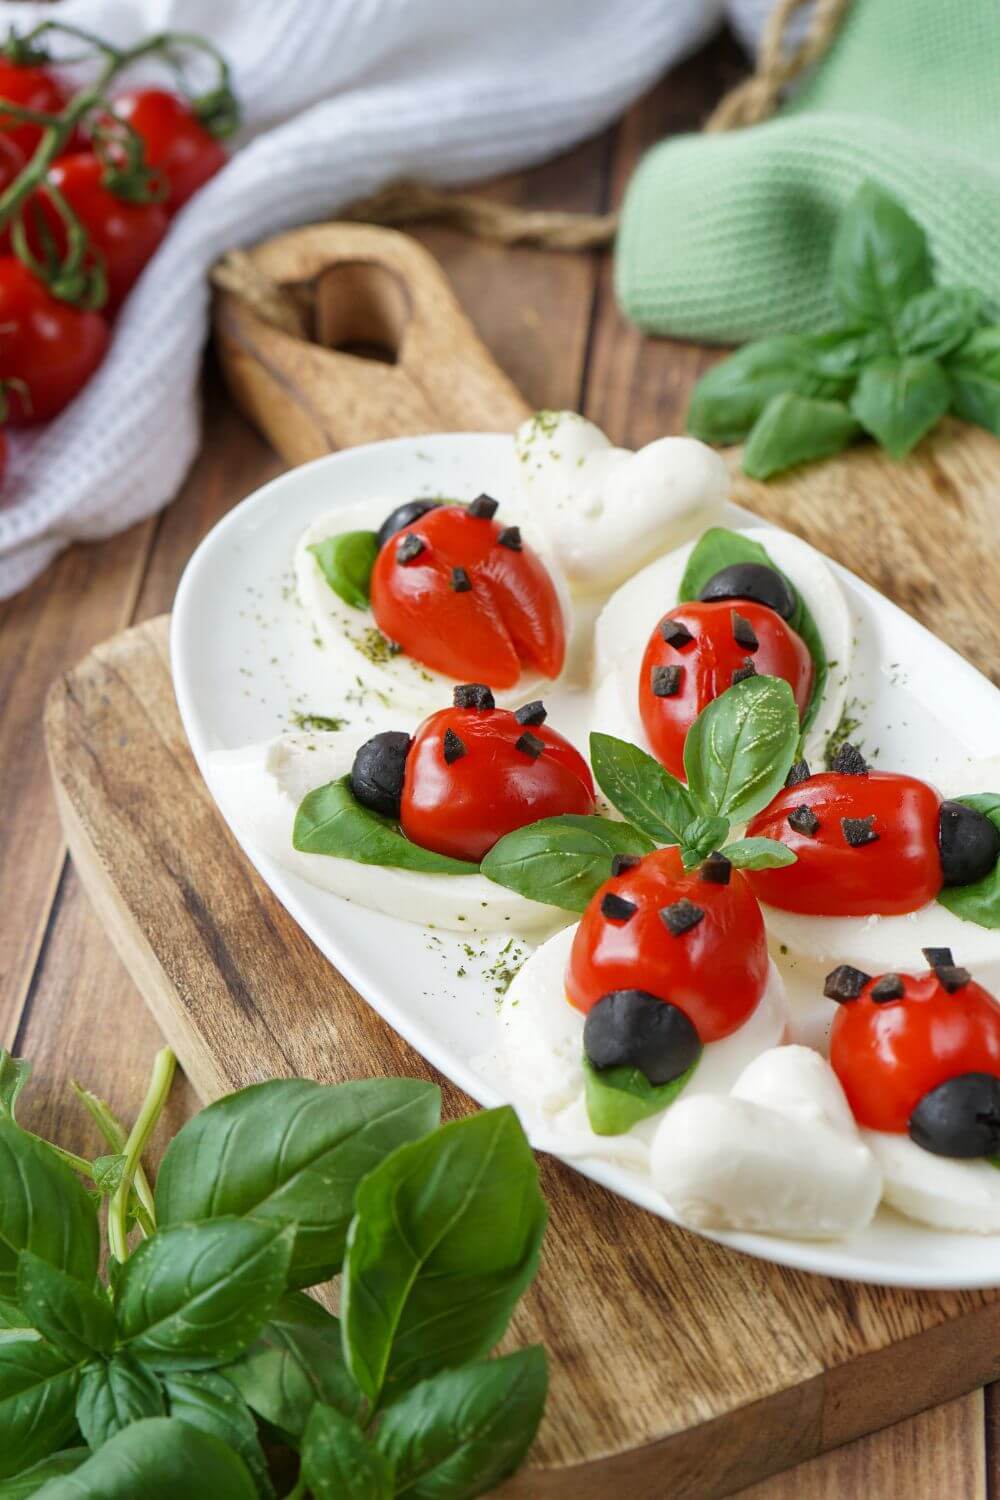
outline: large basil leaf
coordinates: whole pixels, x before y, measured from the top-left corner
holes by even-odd
[[[610,877],[613,857],[618,853],[642,855],[651,851],[655,844],[630,824],[600,817],[567,814],[537,821],[502,837],[484,859],[480,870],[489,879],[528,898],[574,912],[583,912],[596,889]]]
[[[391,1500],[395,1492],[392,1465],[382,1452],[370,1443],[356,1424],[333,1407],[318,1404],[313,1407],[306,1427],[302,1449],[302,1473],[315,1500]]]
[[[958,917],[989,929],[1000,929],[1000,861],[990,873],[977,882],[962,886],[944,887],[938,895],[937,901]],[[954,799],[988,817],[1000,831],[1000,794],[986,793],[963,796]]]
[[[76,1418],[81,1431],[90,1448],[95,1450],[131,1423],[146,1418],[165,1415],[166,1408],[162,1385],[150,1369],[125,1351],[119,1351],[110,1358],[90,1364],[83,1372],[76,1400]]]
[[[183,1422],[162,1417],[139,1421],[121,1431],[67,1477],[53,1479],[37,1492],[39,1500],[138,1500],[232,1500],[256,1500],[255,1484],[241,1458],[216,1437],[196,1430]]]
[[[724,852],[729,861],[737,868],[755,870],[781,868],[796,862],[797,857],[792,850],[778,840],[765,837],[750,837],[733,842],[725,847]]]
[[[164,1382],[171,1417],[218,1438],[240,1455],[253,1478],[259,1496],[271,1500],[275,1493],[254,1418],[246,1402],[233,1384],[223,1374],[216,1372],[179,1372],[165,1377]]]
[[[952,410],[965,420],[980,425],[1000,437],[1000,325],[981,329],[973,334],[948,360],[947,367],[952,389]]]
[[[541,1347],[533,1347],[496,1359],[445,1372],[417,1385],[387,1410],[376,1441],[395,1467],[397,1492],[413,1500],[469,1500],[488,1491],[519,1466],[533,1442],[543,1412],[547,1389],[546,1357]]]
[[[874,182],[868,181],[857,190],[842,216],[832,245],[833,291],[847,321],[865,326],[893,327],[906,302],[932,285],[931,259],[924,231],[899,203]]]
[[[284,1297],[255,1345],[242,1359],[227,1367],[225,1372],[254,1412],[295,1443],[299,1443],[312,1405],[319,1401],[335,1407],[349,1417],[359,1416],[365,1401],[344,1364],[339,1322],[310,1299],[297,1294]]]
[[[338,857],[364,863],[408,869],[426,873],[452,875],[470,875],[478,872],[478,865],[445,856],[417,845],[406,838],[395,823],[363,806],[353,796],[348,775],[309,792],[297,809],[293,830],[293,847],[299,851]]]
[[[628,1065],[597,1070],[584,1055],[583,1064],[586,1104],[589,1123],[595,1134],[608,1137],[624,1134],[636,1124],[662,1111],[674,1101],[691,1077],[697,1062],[676,1078],[663,1084],[653,1085],[640,1069]]]
[[[901,352],[935,359],[947,354],[968,338],[975,328],[981,311],[982,297],[977,290],[957,287],[935,287],[922,292],[905,304],[896,320],[895,331],[896,341]]]
[[[212,1368],[240,1356],[256,1340],[284,1291],[294,1238],[292,1229],[232,1218],[166,1228],[141,1244],[124,1265],[116,1297],[121,1340],[135,1354],[156,1370]]]
[[[96,1277],[99,1251],[99,1228],[96,1208],[78,1178],[46,1145],[20,1129],[10,1118],[0,1115],[0,1297],[15,1299],[18,1253],[26,1249],[83,1282],[91,1284]]]
[[[800,737],[798,712],[790,686],[782,679],[763,675],[752,677],[731,687],[707,705],[691,726],[685,741],[684,762],[689,785],[703,805],[734,822],[745,821],[769,803],[783,785]]]
[[[32,1071],[32,1064],[26,1059],[16,1059],[6,1049],[0,1048],[0,1116],[14,1121],[17,1101]]]
[[[87,1447],[77,1447],[54,1454],[16,1476],[0,1481],[0,1500],[26,1500],[37,1495],[47,1480],[72,1473],[91,1456]]]
[[[29,1251],[23,1251],[19,1258],[17,1282],[18,1301],[33,1328],[72,1361],[88,1360],[96,1353],[108,1353],[113,1346],[115,1335],[114,1316],[108,1299]]]
[[[693,390],[687,418],[688,431],[704,441],[717,444],[736,443],[744,438],[772,398],[788,393],[832,399],[845,393],[850,373],[821,367],[824,356],[831,359],[834,342],[826,335],[787,335],[751,342],[703,374]]]
[[[385,1390],[390,1397],[440,1369],[483,1355],[501,1338],[517,1300],[536,1272],[547,1213],[533,1156],[513,1109],[502,1107],[447,1124],[432,1136],[400,1148],[360,1184],[344,1268],[341,1314],[347,1364],[360,1388],[375,1402]]]
[[[376,1079],[326,1086],[303,1079],[283,1079],[252,1086],[207,1106],[181,1129],[167,1150],[156,1184],[157,1221],[161,1227],[225,1216],[245,1216],[296,1229],[290,1279],[295,1285],[311,1285],[327,1279],[339,1270],[358,1185],[362,1178],[398,1145],[428,1133],[440,1122],[440,1091],[433,1085],[415,1079]]]
[[[14,1474],[63,1447],[75,1430],[74,1406],[80,1368],[52,1347],[36,1339],[17,1339],[0,1343],[0,1479]]]
[[[658,843],[681,844],[686,828],[698,811],[688,789],[648,754],[635,745],[606,734],[595,732],[590,735],[590,756],[596,781],[613,806],[632,824]]]
[[[337,534],[309,547],[327,583],[344,602],[357,609],[367,609],[370,597],[370,578],[378,552],[377,534],[372,531],[354,531]]]
[[[920,357],[909,357],[899,360],[885,359],[874,362],[863,371],[851,401],[851,409],[866,430],[897,460],[903,458],[938,421],[947,411],[952,399],[951,385],[943,367],[934,360]]]
[[[859,423],[849,408],[840,401],[824,400],[787,393],[772,398],[763,409],[749,435],[742,456],[742,470],[753,479],[763,480],[796,465],[831,456],[843,450],[859,433]]]

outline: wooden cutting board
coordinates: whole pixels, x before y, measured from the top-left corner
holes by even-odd
[[[1000,1376],[1000,1294],[897,1292],[798,1274],[722,1249],[644,1213],[550,1159],[542,1159],[543,1185],[553,1211],[541,1274],[516,1315],[510,1342],[543,1341],[549,1350],[553,1382],[547,1414],[530,1463],[503,1491],[526,1500],[597,1500],[626,1485],[632,1500],[718,1496]],[[330,1081],[370,1074],[435,1075],[333,970],[272,897],[232,840],[196,769],[174,706],[164,617],[112,639],[54,685],[47,710],[47,742],[61,816],[79,874],[130,972],[203,1099],[263,1078],[298,1073]],[[220,345],[233,391],[292,461],[354,441],[432,426],[510,429],[526,407],[478,341],[432,260],[401,236],[338,225],[285,236],[259,252],[272,275],[299,285],[310,332],[355,345],[387,342],[396,362],[382,365],[277,332],[227,297],[219,308]],[[1000,622],[980,601],[997,597],[998,567],[988,512],[1000,467],[994,440],[958,426],[943,430],[902,472],[864,450],[766,489],[741,483],[737,498],[799,531],[895,596],[983,666],[1000,662]],[[306,291],[319,274],[331,300],[338,280],[349,305],[319,313],[322,297]],[[446,1110],[453,1115],[474,1105],[445,1082]],[[363,365],[366,405],[353,398]],[[347,277],[325,275],[342,261],[353,268]]]

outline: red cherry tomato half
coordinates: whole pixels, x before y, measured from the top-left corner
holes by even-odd
[[[185,100],[168,91],[150,88],[125,92],[113,100],[115,114],[126,121],[143,138],[147,165],[163,173],[170,187],[165,207],[173,213],[226,164],[227,157],[223,147],[201,124]]]
[[[830,1060],[859,1124],[869,1129],[905,1133],[912,1114],[924,1094],[964,1072],[979,1072],[1000,1076],[1000,1003],[973,980],[950,994],[932,971],[915,976],[903,974],[904,996],[898,1000],[878,1003],[870,998],[876,979],[870,980],[858,998],[839,1005],[831,1033]]]
[[[683,751],[687,733],[702,708],[733,685],[733,676],[750,662],[758,674],[784,678],[791,686],[801,716],[811,695],[814,674],[812,660],[803,639],[771,608],[746,599],[681,604],[667,613],[652,633],[643,658],[639,682],[639,709],[646,735],[658,760],[675,776],[684,777]],[[653,686],[655,668],[679,667],[676,691],[659,696]],[[684,626],[692,638],[682,644],[672,645],[664,638],[663,627],[670,620]],[[742,629],[735,617],[747,622],[759,645],[740,644],[733,631]]]
[[[0,194],[2,194],[10,184],[19,174],[26,162],[25,154],[11,137],[0,134]],[[8,254],[11,247],[9,226],[0,231],[0,254]]]
[[[2,431],[0,431],[0,486],[1,488],[6,474],[8,450],[6,438]]]
[[[522,726],[511,711],[448,708],[431,715],[417,730],[407,758],[401,805],[401,826],[410,841],[454,858],[479,861],[503,835],[539,819],[567,813],[586,815],[594,813],[594,788],[587,762],[563,736],[546,725]],[[545,747],[536,755],[534,745],[519,750],[516,743],[527,734]],[[457,737],[462,753],[456,754],[455,741],[444,742],[448,733]]]
[[[672,846],[645,855],[640,863],[605,882],[589,903],[576,932],[565,980],[569,1001],[586,1014],[603,996],[620,989],[638,988],[674,1004],[688,1016],[703,1043],[719,1040],[737,1030],[756,1009],[767,984],[769,961],[761,909],[741,873],[733,868],[727,886],[704,880],[697,869],[685,872],[678,849]],[[703,911],[704,917],[686,931],[674,936],[660,914],[664,909],[686,899]],[[626,921],[604,915],[601,900],[609,892],[636,905],[637,911]]]
[[[748,872],[748,879],[758,899],[788,911],[827,916],[857,916],[900,914],[917,910],[935,898],[943,885],[937,833],[941,798],[929,784],[908,776],[870,771],[862,776],[823,772],[781,792],[771,804],[749,822],[746,834],[777,839],[796,853],[796,863],[781,869]],[[875,841],[851,845],[841,819],[861,820],[872,817]],[[814,834],[794,830],[787,819],[803,806],[811,810],[820,821]]]
[[[31,155],[42,138],[43,128],[38,125],[18,122],[3,110],[3,100],[34,110],[49,113],[59,113],[67,103],[69,96],[57,79],[44,67],[20,65],[0,57],[0,130],[17,145],[26,157]]]
[[[127,202],[103,187],[103,164],[89,152],[63,157],[50,168],[47,177],[77,215],[89,237],[91,245],[103,261],[108,281],[108,311],[117,309],[166,234],[169,218],[160,204]],[[24,215],[29,245],[40,258],[45,254],[44,239],[35,217],[40,214],[58,255],[66,255],[67,237],[64,221],[43,187],[31,199]]]
[[[523,669],[532,669],[551,679],[559,675],[565,656],[565,631],[562,611],[552,579],[541,559],[526,545],[506,546],[500,537],[511,533],[496,520],[473,516],[462,506],[442,506],[426,513],[387,541],[376,559],[370,585],[372,611],[381,632],[412,657],[458,681],[478,681],[500,689],[515,687]],[[418,537],[424,548],[409,561],[399,561],[399,547],[411,537]]]
[[[81,310],[54,298],[43,284],[15,257],[4,257],[0,259],[0,380],[17,378],[27,387],[29,399],[26,403],[16,387],[8,391],[10,425],[22,425],[47,420],[62,410],[77,394],[100,363],[108,343],[108,326],[98,312]]]

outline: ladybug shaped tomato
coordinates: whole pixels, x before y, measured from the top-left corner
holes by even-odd
[[[830,1060],[860,1126],[875,1130],[909,1134],[919,1145],[937,1154],[964,1158],[1000,1153],[1000,1003],[972,979],[967,970],[955,964],[950,949],[924,949],[932,968],[916,975],[890,973],[875,979],[845,964],[828,976],[825,994],[841,1002],[832,1027]]]
[[[421,724],[412,740],[405,733],[392,731],[375,736],[359,749],[351,776],[354,797],[381,814],[397,818],[412,843],[454,858],[477,862],[506,834],[540,819],[566,813],[588,815],[594,812],[594,785],[585,759],[562,735],[545,725],[546,711],[538,700],[515,712],[496,708],[488,686],[468,683],[455,689],[455,706],[434,713]]]
[[[563,613],[551,575],[537,554],[523,542],[518,527],[501,525],[495,518],[497,502],[483,495],[469,506],[415,502],[392,513],[378,534],[380,546],[370,580],[371,606],[380,631],[409,655],[451,678],[480,680],[499,690],[514,687],[525,669],[555,679],[563,668],[566,646]]]
[[[586,1014],[616,993],[637,992],[682,1012],[702,1045],[718,1040],[737,1030],[757,1008],[767,984],[769,964],[764,924],[760,909],[743,875],[721,856],[710,857],[699,869],[684,871],[679,849],[671,845],[639,858],[619,856],[612,877],[602,885],[588,905],[575,934],[566,976],[566,991],[571,1003]]]
[[[758,899],[785,910],[823,916],[895,915],[914,911],[935,899],[944,884],[957,885],[980,879],[994,867],[1000,850],[1000,834],[990,819],[959,802],[945,802],[929,784],[911,776],[870,770],[857,748],[845,743],[836,754],[831,771],[811,775],[805,761],[793,766],[787,787],[748,824],[747,834],[779,840],[796,853],[795,865],[749,873],[748,878]]]

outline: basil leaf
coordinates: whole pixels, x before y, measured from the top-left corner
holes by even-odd
[[[26,1059],[15,1059],[5,1048],[0,1048],[0,1118],[6,1117],[10,1121],[15,1120],[15,1109],[18,1098],[28,1080],[32,1070],[32,1063]]]
[[[1000,324],[976,331],[949,359],[947,366],[952,388],[952,410],[959,416],[1000,436]]]
[[[328,855],[363,863],[403,868],[431,874],[466,875],[478,873],[476,864],[447,857],[413,843],[402,834],[396,824],[360,804],[351,793],[350,776],[346,775],[308,793],[296,812],[292,840],[294,848],[303,852]]]
[[[767,805],[783,786],[799,740],[799,716],[791,688],[785,680],[761,674],[738,683],[707,704],[691,726],[685,742],[684,761],[689,785],[702,806],[734,822],[743,822]]]
[[[798,393],[835,399],[846,395],[860,371],[871,359],[894,352],[893,339],[886,329],[877,328],[865,330],[846,329],[829,331],[803,340],[802,358],[808,368],[828,381],[830,387],[824,390],[802,391]]]
[[[109,1154],[96,1158],[92,1163],[93,1181],[98,1189],[105,1194],[112,1194],[120,1184],[123,1175],[126,1162],[125,1154]]]
[[[241,1457],[252,1477],[258,1494],[265,1500],[273,1500],[275,1490],[270,1478],[267,1461],[258,1435],[256,1422],[247,1404],[236,1388],[224,1375],[217,1372],[175,1373],[166,1377],[164,1383],[169,1405],[169,1415],[191,1427],[219,1438]]]
[[[583,1061],[586,1105],[589,1123],[595,1134],[609,1136],[624,1134],[636,1124],[667,1108],[676,1098],[689,1080],[697,1066],[697,1062],[676,1078],[660,1085],[653,1085],[640,1069],[627,1065],[597,1070],[585,1055]]]
[[[483,860],[480,872],[491,880],[526,897],[581,914],[597,889],[610,877],[613,857],[618,853],[642,855],[652,851],[654,843],[630,824],[600,817],[566,814],[534,822],[501,838]]]
[[[742,457],[742,470],[753,479],[765,480],[777,473],[799,464],[830,456],[843,450],[858,434],[858,424],[848,407],[838,401],[821,400],[787,394],[771,398],[750,433]]]
[[[725,847],[722,851],[734,866],[741,869],[759,870],[785,867],[796,862],[797,857],[792,850],[779,841],[765,837],[751,837],[735,841]]]
[[[118,1322],[123,1343],[155,1370],[212,1368],[237,1357],[254,1342],[283,1294],[295,1232],[288,1228],[231,1218],[165,1228],[138,1247],[123,1267],[117,1297]]]
[[[740,441],[749,431],[772,397],[792,392],[807,396],[833,397],[843,394],[847,387],[845,376],[828,374],[816,367],[815,357],[825,351],[813,335],[788,335],[756,341],[746,345],[708,371],[695,385],[687,417],[687,427],[692,434],[706,442],[724,444]]]
[[[238,1361],[226,1367],[225,1373],[254,1412],[298,1445],[313,1405],[319,1400],[351,1417],[360,1416],[365,1401],[343,1362],[340,1323],[316,1303],[297,1294],[283,1298],[275,1314],[252,1349]],[[316,1311],[318,1322],[299,1307],[306,1302]]]
[[[24,1132],[5,1115],[0,1114],[0,1297],[16,1299],[17,1262],[20,1251],[26,1249],[84,1283],[91,1284],[96,1279],[99,1253],[99,1229],[96,1208],[78,1178],[46,1145]]]
[[[0,1343],[0,1479],[15,1474],[59,1449],[69,1440],[75,1429],[74,1404],[80,1373],[79,1364],[69,1361],[57,1350],[39,1340],[24,1338]]]
[[[730,826],[728,819],[711,816],[698,815],[684,830],[682,848],[682,862],[686,868],[691,868],[714,850],[720,849],[728,836]]]
[[[351,607],[363,610],[368,608],[370,597],[370,578],[379,549],[375,531],[354,531],[334,535],[308,547],[308,551],[313,553],[327,583],[342,600]]]
[[[684,829],[695,815],[696,809],[688,788],[639,747],[610,735],[595,732],[590,735],[590,757],[596,781],[613,806],[633,825],[658,843],[677,844],[681,842]]]
[[[851,402],[851,409],[866,430],[897,460],[905,456],[948,410],[952,396],[950,382],[942,366],[931,359],[911,357],[900,360],[884,359],[869,365],[861,376]]]
[[[43,1485],[50,1479],[72,1473],[91,1456],[87,1447],[78,1447],[55,1454],[17,1475],[0,1482],[0,1500],[26,1500],[40,1493]]]
[[[157,1500],[256,1500],[255,1486],[245,1465],[237,1454],[215,1437],[193,1429],[185,1423],[162,1417],[138,1421],[120,1432],[66,1478],[54,1478],[39,1493],[42,1500]]]
[[[1000,929],[1000,860],[993,870],[979,881],[967,885],[946,887],[941,890],[937,898],[938,902],[958,917],[989,929]],[[953,799],[982,813],[1000,830],[1000,794],[988,793],[963,796]]]
[[[976,327],[981,313],[982,297],[977,290],[957,287],[938,287],[929,289],[910,299],[901,310],[895,325],[896,343],[903,354],[937,358],[950,352],[966,340]]]
[[[342,1281],[341,1310],[346,1362],[360,1388],[375,1402],[385,1390],[389,1398],[437,1371],[487,1353],[503,1334],[518,1299],[535,1274],[548,1211],[539,1189],[536,1163],[514,1110],[504,1106],[447,1124],[431,1136],[400,1148],[365,1179],[358,1191]]]
[[[328,1086],[301,1079],[282,1079],[256,1085],[229,1095],[202,1110],[179,1131],[166,1152],[156,1184],[157,1221],[160,1227],[233,1215],[294,1228],[295,1236],[289,1279],[293,1285],[313,1285],[339,1271],[358,1184],[366,1174],[399,1145],[435,1130],[440,1118],[440,1090],[435,1086],[415,1079],[373,1079]]]
[[[357,1425],[333,1407],[318,1404],[313,1407],[306,1427],[302,1449],[302,1473],[315,1500],[392,1500],[394,1489],[392,1465],[382,1452],[368,1441]]]
[[[398,1492],[416,1500],[469,1500],[488,1491],[520,1465],[534,1440],[544,1408],[548,1380],[545,1351],[537,1346],[440,1374],[415,1386],[386,1411],[376,1442],[394,1465]]]
[[[108,1353],[113,1346],[115,1335],[114,1317],[108,1298],[28,1251],[23,1251],[19,1258],[17,1282],[18,1300],[32,1327],[71,1361],[87,1360],[95,1353]]]
[[[21,1334],[31,1330],[29,1321],[18,1305],[14,1300],[0,1298],[0,1338],[11,1331]]]
[[[870,180],[858,189],[841,217],[834,240],[831,259],[834,294],[847,321],[865,326],[892,327],[906,302],[932,285],[931,259],[924,231],[897,200]]]
[[[166,1415],[166,1407],[162,1387],[153,1372],[125,1351],[118,1351],[109,1359],[93,1363],[83,1371],[76,1400],[76,1417],[79,1428],[90,1448],[95,1450],[131,1423],[144,1418]]]

